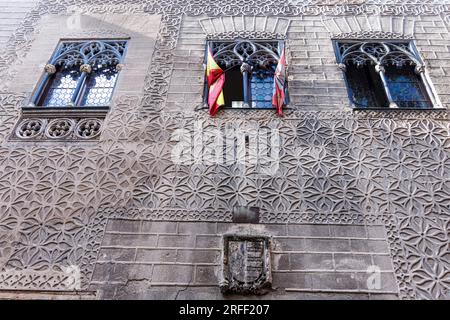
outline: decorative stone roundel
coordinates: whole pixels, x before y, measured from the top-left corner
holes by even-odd
[[[28,139],[34,138],[37,137],[42,134],[43,131],[45,127],[45,120],[39,119],[26,119],[20,123],[16,130],[16,135],[21,138]]]
[[[91,140],[99,137],[102,124],[102,120],[95,118],[78,119],[76,118],[46,118],[42,119],[32,118],[26,118],[20,122],[15,131],[15,135],[12,139],[18,138],[22,140],[29,140],[33,139],[38,140],[46,140],[46,139],[54,141],[59,140],[70,141],[79,139],[84,140]]]
[[[102,121],[99,119],[91,118],[87,118],[89,119],[84,119],[79,122],[75,130],[75,135],[80,138],[85,139],[92,139],[96,137],[100,134],[100,132]]]
[[[69,136],[73,130],[75,123],[72,119],[68,119],[65,118],[61,119],[57,119],[51,120],[46,129],[45,132],[46,137],[53,139],[57,139],[64,138]]]

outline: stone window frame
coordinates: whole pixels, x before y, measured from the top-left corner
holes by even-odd
[[[120,76],[129,45],[130,37],[111,37],[80,38],[60,38],[57,45],[45,66],[44,71],[31,94],[28,105],[21,107],[21,116],[9,138],[10,141],[32,142],[53,141],[95,141],[99,139],[104,120],[109,110]],[[79,101],[82,97],[88,76],[93,70],[92,64],[98,63],[115,65],[117,76],[107,105],[97,106],[83,106],[76,103],[60,106],[45,106],[37,105],[48,85],[51,85],[51,78],[57,71],[58,65],[63,63],[74,64],[80,68],[81,76],[72,97],[72,101]],[[105,49],[95,54],[89,55],[89,50],[83,53],[80,49],[96,43],[104,46],[104,45],[116,42],[124,43],[120,56],[114,55],[111,50]],[[77,43],[81,45],[79,52],[68,50],[61,56],[61,49],[64,44]],[[69,53],[75,54],[67,57]]]
[[[223,33],[208,35],[205,44],[205,49],[204,66],[206,66],[207,52],[209,45],[213,43],[235,43],[235,47],[244,42],[261,44],[278,42],[279,45],[281,42],[285,52],[285,56],[287,56],[288,47],[286,38],[280,34],[275,34],[264,32],[243,32],[245,33],[234,32],[230,33]],[[251,67],[245,59],[240,62],[240,70],[243,75],[243,87],[248,89],[247,90],[243,89],[244,92],[243,107],[234,107],[224,106],[220,109],[227,110],[271,110],[272,108],[254,106],[254,107],[250,106],[251,100],[251,93],[249,87],[250,87]],[[288,65],[286,65],[285,94],[285,102],[283,108],[284,110],[289,109],[290,98],[289,97],[289,72]],[[208,87],[205,74],[204,80],[203,95],[203,105],[201,109],[209,109],[207,102],[208,92]],[[273,53],[277,56],[275,58],[278,64],[279,53]],[[214,53],[214,58],[216,58],[216,53]],[[238,59],[234,59],[234,64]],[[247,87],[244,85],[247,81]]]
[[[333,46],[339,69],[341,69],[343,73],[348,95],[351,105],[354,110],[426,110],[443,109],[442,105],[430,77],[424,61],[418,52],[415,40],[401,37],[379,38],[368,37],[366,38],[347,38],[339,36],[332,39]],[[375,55],[370,54],[370,50],[365,50],[363,46],[369,46],[375,44],[387,48],[391,48],[398,45],[398,56],[403,55],[404,57],[396,57],[399,65],[408,63],[409,65],[414,66],[414,71],[420,78],[421,83],[424,88],[431,107],[427,108],[411,107],[399,107],[395,102],[389,90],[385,70],[382,59],[390,54],[395,52],[389,49],[385,56],[378,57]],[[381,84],[387,99],[388,105],[385,107],[365,107],[359,106],[355,103],[351,94],[352,90],[346,72],[348,59],[357,64],[363,64],[367,62],[374,66],[374,70],[380,76]],[[348,45],[357,49],[354,51],[342,52],[342,45]]]

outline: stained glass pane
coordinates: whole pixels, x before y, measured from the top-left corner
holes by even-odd
[[[112,68],[101,68],[91,74],[86,81],[84,94],[81,103],[82,106],[104,106],[108,105],[110,101],[117,76],[117,72]]]
[[[43,101],[40,105],[49,106],[67,106],[71,102],[72,96],[75,90],[80,76],[80,72],[75,68],[71,69],[68,69],[57,72],[54,76],[50,81],[43,95]]]
[[[253,71],[250,84],[250,88],[252,105],[253,108],[272,108],[272,99],[274,84],[274,69],[270,67],[266,69],[259,68]]]
[[[419,76],[414,71],[414,66],[405,65],[400,68],[393,66],[386,67],[386,73],[385,73],[391,95],[393,99],[400,108],[431,108],[432,106],[422,82]]]

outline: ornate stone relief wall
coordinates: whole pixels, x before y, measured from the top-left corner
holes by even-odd
[[[231,207],[239,202],[261,207],[261,222],[360,223],[383,222],[386,226],[401,298],[449,298],[450,260],[448,255],[450,190],[448,178],[449,168],[450,128],[448,111],[417,112],[303,112],[294,108],[282,119],[274,119],[272,112],[222,112],[213,120],[203,111],[180,114],[163,112],[172,66],[173,56],[183,15],[229,16],[250,14],[275,16],[324,15],[328,16],[373,14],[402,16],[447,15],[450,11],[449,3],[436,4],[432,1],[389,1],[389,5],[380,6],[381,1],[349,1],[345,4],[319,1],[254,1],[246,7],[233,0],[219,5],[201,1],[118,1],[103,1],[97,6],[83,0],[75,3],[85,11],[109,13],[135,12],[162,15],[162,23],[142,95],[123,95],[117,97],[107,118],[98,143],[41,145],[5,142],[11,132],[26,94],[3,86],[0,95],[0,239],[0,288],[30,290],[71,290],[67,268],[77,265],[82,277],[80,288],[87,290],[107,219],[113,217],[176,220],[231,221]],[[169,158],[176,142],[171,140],[172,133],[181,128],[192,134],[196,120],[216,128],[231,122],[243,125],[256,122],[259,126],[278,129],[281,137],[280,168],[276,176],[262,177],[247,166],[244,176],[240,167],[232,165],[176,165]],[[0,77],[6,85],[15,72],[11,65],[21,62],[31,47],[38,22],[42,15],[64,13],[73,1],[43,1],[29,14],[0,57]]]

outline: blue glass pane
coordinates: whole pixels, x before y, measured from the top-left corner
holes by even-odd
[[[273,108],[272,104],[272,100],[274,81],[274,69],[269,67],[269,69],[265,69],[259,68],[253,71],[250,83],[250,89],[251,95],[252,107],[259,108]]]
[[[75,90],[80,76],[80,71],[73,69],[67,69],[56,73],[54,77],[50,82],[48,88],[46,89],[45,96],[43,103],[44,106],[67,106],[71,102],[72,96]]]
[[[386,77],[391,95],[393,99],[399,107],[410,108],[430,108],[432,107],[425,89],[419,76],[414,71],[414,66],[402,66],[400,69],[394,66],[390,66],[386,68]]]
[[[111,68],[102,68],[92,73],[88,78],[86,82],[85,89],[81,105],[86,106],[105,106],[109,104],[117,76],[117,72]]]

